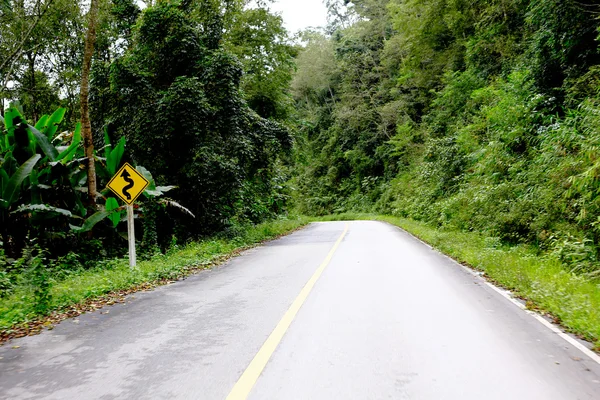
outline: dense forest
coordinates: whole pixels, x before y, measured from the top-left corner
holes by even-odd
[[[19,272],[41,254],[61,265],[88,265],[125,253],[125,209],[105,186],[122,162],[129,161],[152,182],[136,206],[139,249],[147,258],[177,244],[219,233],[227,235],[243,226],[288,214],[323,215],[350,211],[388,214],[424,221],[441,228],[480,232],[505,244],[526,243],[558,255],[574,272],[597,273],[600,247],[600,7],[593,1],[555,0],[327,0],[329,25],[294,34],[285,30],[281,17],[270,10],[270,1],[226,0],[90,0],[0,0],[0,98],[2,102],[0,153],[0,290],[9,290]]]
[[[152,183],[135,209],[142,251],[150,255],[171,245],[276,216],[283,211],[285,197],[282,189],[288,175],[292,144],[289,115],[293,106],[289,91],[296,47],[290,45],[280,17],[271,13],[263,2],[250,9],[244,0],[218,1],[213,0],[138,2],[131,0],[76,2],[69,0],[3,0],[0,4],[0,73],[3,131],[0,150],[0,229],[3,253],[15,259],[34,245],[49,252],[54,259],[75,254],[84,262],[123,254],[124,209],[105,187],[123,161],[132,162]]]
[[[327,32],[306,32],[304,38],[306,46],[299,55],[292,90],[298,105],[297,175],[293,181],[296,205],[302,213],[326,214],[347,211],[377,212],[425,221],[441,228],[481,232],[505,244],[529,243],[544,251],[555,252],[572,271],[597,273],[600,239],[600,48],[598,44],[600,7],[596,2],[567,0],[359,0],[350,2],[329,2],[331,23]]]

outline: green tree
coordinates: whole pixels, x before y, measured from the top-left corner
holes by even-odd
[[[274,189],[273,168],[281,150],[291,144],[289,133],[277,123],[262,119],[247,106],[240,89],[244,67],[235,56],[222,47],[224,17],[218,4],[210,1],[201,1],[193,4],[162,2],[144,10],[134,30],[132,45],[122,58],[117,59],[111,67],[111,86],[117,101],[112,127],[117,135],[127,136],[135,161],[153,166],[157,182],[168,182],[179,186],[175,199],[189,208],[197,217],[196,221],[181,220],[181,237],[214,231],[228,224],[230,219],[272,195]],[[249,195],[246,182],[252,182],[257,190]],[[162,235],[168,235],[166,227]]]
[[[281,17],[272,14],[266,7],[244,9],[235,14],[224,36],[225,47],[239,59],[243,66],[244,74],[241,85],[246,100],[251,108],[264,118],[272,118],[283,121],[288,118],[292,105],[289,87],[292,77],[293,61],[296,51],[294,47],[288,43],[288,34],[284,27]]]

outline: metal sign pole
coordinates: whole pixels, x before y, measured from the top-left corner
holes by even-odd
[[[109,182],[107,186],[114,194],[127,204],[127,217],[128,233],[129,255],[129,263],[131,268],[136,268],[135,236],[134,227],[134,213],[133,204],[136,200],[144,191],[150,183],[143,175],[128,163],[125,163],[113,177]]]
[[[128,205],[127,208],[128,235],[129,249],[129,264],[131,268],[136,268],[136,258],[135,241],[134,218],[134,214],[133,205]]]

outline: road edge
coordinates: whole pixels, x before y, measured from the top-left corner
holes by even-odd
[[[509,301],[548,329],[579,350],[600,366],[600,354],[594,351],[592,343],[584,339],[578,337],[567,331],[565,327],[548,320],[545,315],[537,311],[528,309],[521,299],[508,289],[497,285],[498,284],[481,271],[475,267],[460,261],[443,252],[409,231],[390,222],[381,220],[372,220],[384,223],[410,236],[417,241],[458,266],[464,271],[479,279],[484,284]],[[546,315],[552,315],[547,312]]]
[[[0,347],[4,346],[13,340],[25,337],[38,335],[47,330],[52,330],[54,326],[66,320],[70,319],[111,306],[124,303],[127,297],[135,293],[152,291],[156,289],[185,279],[211,269],[221,266],[230,260],[239,256],[246,251],[262,246],[270,242],[278,240],[308,227],[314,221],[307,221],[299,226],[270,238],[258,241],[249,245],[239,247],[229,253],[223,254],[213,260],[209,264],[182,269],[180,275],[175,279],[165,279],[151,280],[135,285],[123,290],[117,290],[89,298],[84,301],[73,303],[61,309],[53,311],[47,315],[36,317],[29,321],[18,323],[7,329],[0,329]]]

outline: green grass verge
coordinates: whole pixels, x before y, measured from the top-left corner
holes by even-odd
[[[45,312],[60,311],[112,292],[127,290],[142,284],[180,278],[204,266],[209,266],[242,249],[290,232],[312,221],[355,220],[380,220],[399,226],[457,260],[485,272],[489,278],[553,316],[567,329],[595,343],[596,348],[600,348],[600,284],[584,277],[568,272],[558,259],[548,254],[540,256],[538,251],[528,246],[500,246],[498,241],[480,234],[436,229],[424,223],[395,217],[364,214],[342,214],[318,218],[301,218],[268,222],[243,229],[239,235],[230,239],[215,238],[191,244],[145,261],[139,262],[138,268],[133,270],[128,267],[127,259],[116,260],[108,265],[79,273],[52,284],[50,305]],[[37,310],[32,288],[22,287],[11,295],[0,300],[0,331],[7,331],[16,326],[40,318],[44,314]]]
[[[341,220],[378,220],[387,222],[402,228],[458,261],[485,272],[486,276],[498,284],[510,290],[516,295],[528,301],[528,305],[550,314],[566,329],[594,343],[597,350],[600,349],[600,284],[586,277],[569,272],[556,257],[550,254],[539,254],[539,250],[526,246],[502,246],[498,241],[480,234],[437,229],[421,222],[394,217],[363,214],[341,214],[317,219],[322,221]]]
[[[75,274],[61,281],[51,283],[49,306],[44,311],[37,310],[33,288],[25,286],[18,288],[10,295],[0,300],[0,332],[5,332],[17,326],[39,318],[53,311],[61,311],[78,304],[114,292],[128,290],[142,284],[180,278],[204,266],[209,266],[245,248],[290,232],[310,222],[308,218],[300,217],[271,221],[241,229],[238,235],[230,239],[216,238],[187,245],[171,251],[165,255],[157,255],[150,260],[138,262],[138,267],[134,269],[129,268],[127,259],[119,259],[94,269]]]

